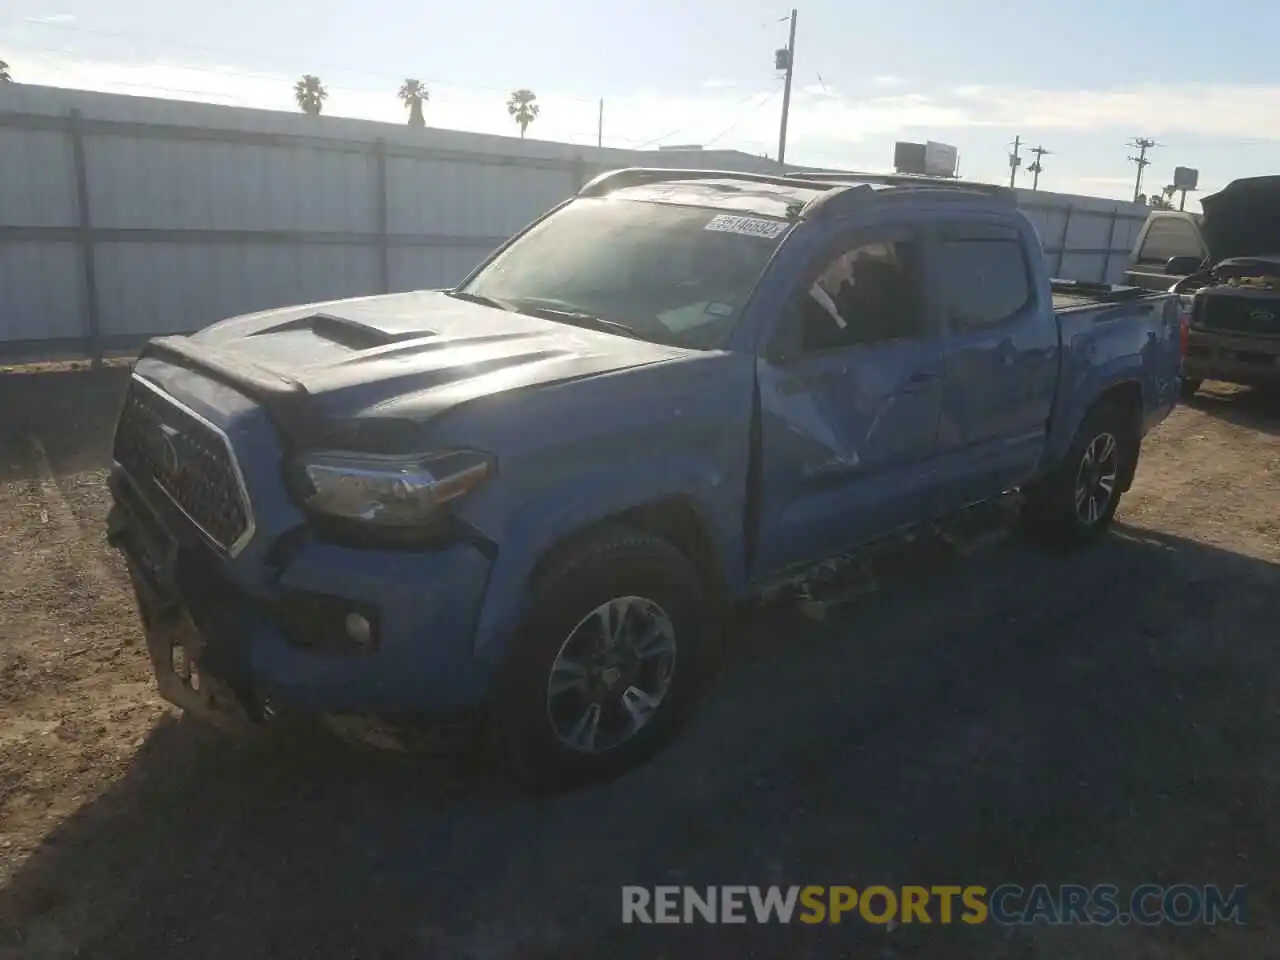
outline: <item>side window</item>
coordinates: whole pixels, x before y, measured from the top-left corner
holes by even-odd
[[[801,352],[807,353],[844,347],[925,338],[928,334],[927,318],[921,293],[920,247],[913,239],[864,241],[821,258],[806,289],[799,291],[798,314]]]
[[[1195,227],[1188,220],[1175,216],[1162,216],[1152,219],[1137,259],[1139,263],[1164,266],[1170,258],[1180,256],[1201,256],[1203,252]]]
[[[946,233],[941,238],[939,253],[939,272],[943,287],[945,308],[952,331],[962,333],[1000,326],[1021,311],[1031,300],[1033,292],[1022,239],[1016,231],[985,227],[968,231],[962,229]]]

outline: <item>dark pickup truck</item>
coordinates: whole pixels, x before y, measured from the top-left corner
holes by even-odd
[[[1127,281],[1133,285],[1176,292],[1187,320],[1188,334],[1183,372],[1183,397],[1190,398],[1207,379],[1257,386],[1280,386],[1280,177],[1273,176],[1238,180],[1202,201],[1203,217],[1169,211],[1152,212],[1140,235]]]
[[[1171,294],[1050,282],[1035,230],[1003,188],[897,177],[812,177],[634,169],[603,175],[508,242],[457,287],[270,310],[148,344],[137,362],[115,434],[110,537],[128,560],[161,694],[199,716],[257,722],[286,713],[385,718],[403,729],[479,714],[522,781],[545,788],[608,775],[638,761],[671,734],[712,658],[734,654],[719,638],[723,612],[894,533],[1020,489],[1029,530],[1056,545],[1084,545],[1101,535],[1133,479],[1143,437],[1177,402],[1181,330]]]

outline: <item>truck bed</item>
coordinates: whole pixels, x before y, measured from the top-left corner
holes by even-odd
[[[1166,296],[1165,292],[1152,290],[1135,286],[1115,285],[1058,279],[1050,280],[1054,312],[1061,312],[1094,307],[1102,305],[1130,302],[1150,297],[1155,298]]]

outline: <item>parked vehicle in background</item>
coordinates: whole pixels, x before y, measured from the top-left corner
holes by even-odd
[[[1191,213],[1177,211],[1155,210],[1149,216],[1141,229],[1133,249],[1131,264],[1125,275],[1125,283],[1148,289],[1166,291],[1180,278],[1197,270],[1209,252],[1201,233],[1199,217]]]
[[[1168,213],[1153,213],[1136,248],[1134,271],[1156,268],[1158,258],[1168,254],[1163,275],[1131,273],[1131,281],[1154,287],[1160,279],[1178,295],[1189,326],[1183,371],[1183,397],[1195,395],[1205,378],[1252,386],[1280,385],[1280,176],[1240,179],[1202,201],[1203,219]]]
[[[559,787],[609,775],[637,762],[671,735],[714,656],[723,612],[878,539],[1020,488],[1027,527],[1048,544],[1083,546],[1103,533],[1133,478],[1143,437],[1176,403],[1181,336],[1171,294],[1050,281],[1034,229],[1005,189],[912,177],[770,176],[723,172],[631,169],[602,176],[508,242],[456,289],[407,293],[274,310],[222,322],[190,337],[156,339],[142,351],[116,432],[110,536],[128,560],[162,695],[201,716],[262,720],[283,712],[386,717],[404,725],[482,712],[516,775],[534,787]]]

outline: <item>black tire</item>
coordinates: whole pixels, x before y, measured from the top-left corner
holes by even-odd
[[[1109,404],[1101,404],[1086,415],[1064,459],[1049,475],[1026,491],[1023,512],[1024,527],[1029,537],[1038,544],[1057,549],[1073,549],[1089,545],[1102,536],[1111,525],[1122,494],[1121,479],[1130,474],[1138,451],[1131,418],[1125,411]],[[1086,455],[1093,457],[1106,448],[1107,436],[1114,442],[1109,464],[1101,473],[1111,475],[1111,489],[1105,503],[1094,498],[1092,510],[1087,498],[1082,505],[1077,498],[1081,484],[1089,479]]]
[[[1183,401],[1190,401],[1200,389],[1203,383],[1203,379],[1197,378],[1182,378],[1180,385],[1180,396]]]
[[[717,620],[698,572],[688,558],[668,542],[642,531],[612,526],[596,531],[559,554],[534,586],[533,613],[512,638],[495,690],[492,712],[495,733],[511,774],[526,788],[539,792],[553,792],[611,778],[641,763],[670,740],[694,699],[706,667]],[[603,604],[625,597],[641,597],[666,617],[674,635],[673,669],[658,705],[628,739],[598,752],[582,752],[566,743],[552,715],[563,707],[571,713],[578,697],[586,704],[588,694],[575,690],[558,696],[553,707],[550,689],[552,670],[562,649],[576,649],[572,644],[589,643],[597,621],[586,621]],[[624,716],[626,694],[616,695],[616,688],[631,681],[612,668],[591,667],[606,676],[589,678],[604,705],[597,708],[595,729],[605,725],[603,711],[625,728],[630,714]],[[653,608],[635,604],[641,618],[653,614]],[[641,681],[625,689],[632,693]]]

